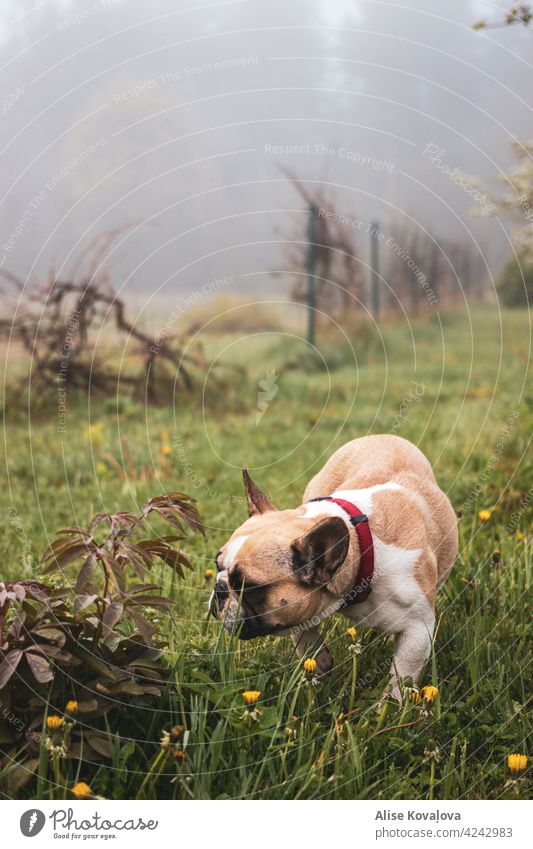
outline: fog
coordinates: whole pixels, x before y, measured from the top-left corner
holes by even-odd
[[[492,187],[512,161],[511,140],[531,137],[533,92],[528,82],[533,39],[523,26],[474,32],[471,25],[481,17],[496,19],[502,14],[494,4],[460,0],[411,0],[408,7],[399,2],[315,0],[234,0],[210,3],[190,0],[42,2],[3,3],[0,20],[2,60],[0,113],[2,265],[24,277],[42,278],[52,265],[58,274],[69,274],[82,250],[103,230],[131,225],[111,253],[116,283],[133,297],[151,295],[174,299],[210,280],[233,275],[235,291],[254,297],[283,286],[283,275],[274,280],[269,271],[284,268],[282,242],[299,216],[304,220],[304,205],[282,170],[335,187],[337,210],[367,221],[410,220],[442,237],[477,244],[494,273],[510,250],[506,221],[472,218],[473,197],[449,175],[454,169],[480,177]],[[364,234],[360,251],[368,251]]]

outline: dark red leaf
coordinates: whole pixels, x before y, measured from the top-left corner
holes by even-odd
[[[66,636],[64,632],[58,628],[52,625],[46,625],[33,629],[32,634],[51,641],[55,644],[60,647],[64,646],[66,640]]]
[[[112,748],[112,744],[108,737],[91,733],[86,735],[89,743],[95,751],[107,758],[112,758],[113,751]]]
[[[76,593],[81,593],[85,592],[92,576],[96,562],[96,557],[94,553],[91,553],[86,559],[78,573],[76,583],[74,588]]]
[[[58,570],[62,569],[82,556],[88,554],[91,550],[88,544],[75,544],[69,543],[67,547],[61,553],[52,555],[51,561],[44,571],[45,574],[55,570]]]
[[[93,518],[90,523],[88,527],[88,531],[91,532],[94,530],[105,520],[110,521],[110,517],[109,514],[103,513],[97,513]]]
[[[52,680],[54,676],[53,672],[48,662],[42,654],[35,653],[31,651],[26,651],[25,656],[34,677],[40,683],[46,683]]]
[[[3,660],[0,664],[0,689],[2,689],[8,682],[15,671],[23,655],[23,651],[19,649],[10,651],[6,654]]]
[[[70,548],[76,542],[72,539],[68,539],[60,538],[53,541],[46,549],[41,558],[41,562],[45,562],[51,558],[56,557],[64,551]],[[78,544],[80,544],[82,540],[78,540]]]
[[[170,606],[173,602],[169,599],[165,597],[156,595],[140,595],[135,597],[130,602],[130,604],[141,605],[146,607],[163,608]]]
[[[106,552],[99,548],[97,557],[103,561],[108,570],[114,578],[117,588],[122,592],[124,592],[126,588],[125,578],[122,566],[118,561]]]
[[[98,594],[82,594],[77,596],[74,603],[74,609],[75,613],[79,613],[91,604],[98,598]]]
[[[129,607],[128,613],[136,624],[140,633],[147,645],[151,645],[155,629],[141,613]]]
[[[113,629],[120,620],[124,611],[124,607],[122,603],[117,601],[112,601],[106,608],[101,621],[106,628]]]

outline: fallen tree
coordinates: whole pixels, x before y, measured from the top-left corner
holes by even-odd
[[[192,391],[200,375],[204,375],[208,367],[201,354],[185,350],[182,340],[175,334],[153,335],[128,318],[124,300],[117,294],[106,259],[111,245],[123,231],[114,230],[103,234],[94,241],[80,262],[78,274],[66,279],[58,278],[51,272],[46,283],[27,286],[21,278],[4,268],[0,274],[11,291],[6,293],[10,307],[0,321],[0,336],[9,341],[18,341],[30,357],[30,373],[28,379],[33,390],[41,392],[61,384],[67,389],[96,390],[108,395],[117,391],[120,385],[125,386],[131,393],[153,402],[168,400],[176,390]],[[101,331],[107,324],[127,346],[133,339],[136,359],[140,358],[140,367],[121,367],[122,356],[117,369],[116,356],[107,357]]]

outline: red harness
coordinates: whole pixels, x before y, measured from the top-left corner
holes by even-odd
[[[366,600],[371,592],[371,586],[374,570],[374,547],[372,534],[369,526],[368,517],[357,507],[352,503],[344,499],[327,496],[311,499],[311,501],[327,501],[339,505],[347,514],[350,518],[350,522],[355,528],[358,537],[360,553],[359,569],[354,587],[343,597],[340,609]]]

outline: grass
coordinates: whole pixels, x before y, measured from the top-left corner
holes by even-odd
[[[39,774],[20,794],[33,798],[67,798],[75,780],[89,781],[94,792],[110,798],[317,798],[472,798],[527,797],[529,780],[523,775],[509,785],[505,763],[508,752],[528,752],[530,664],[527,641],[530,618],[526,603],[531,561],[531,455],[528,451],[533,420],[533,396],[526,384],[530,336],[529,313],[522,311],[500,313],[488,308],[384,329],[380,334],[357,327],[350,336],[319,334],[319,350],[304,369],[305,349],[296,338],[268,333],[212,335],[205,343],[208,353],[221,362],[245,365],[248,373],[237,373],[225,409],[210,400],[210,376],[206,379],[205,402],[180,399],[171,407],[146,409],[129,399],[70,399],[65,433],[58,433],[55,399],[30,418],[23,409],[7,409],[5,435],[7,476],[1,483],[1,578],[25,577],[40,572],[35,560],[60,525],[85,524],[95,512],[134,508],[152,494],[178,488],[196,497],[208,530],[208,540],[192,539],[184,547],[196,566],[183,582],[172,583],[164,567],[158,577],[176,603],[161,625],[168,641],[169,685],[161,702],[126,702],[108,720],[114,739],[112,764],[65,760],[59,784],[42,756]],[[434,650],[421,683],[438,685],[439,697],[426,715],[418,704],[380,704],[392,655],[389,639],[377,632],[359,631],[356,654],[342,618],[328,624],[328,644],[336,663],[328,681],[313,682],[303,671],[288,640],[270,638],[241,643],[231,640],[205,612],[211,581],[203,576],[221,543],[245,517],[239,469],[244,464],[280,508],[299,503],[306,482],[338,445],[358,435],[394,431],[423,448],[460,516],[460,554],[454,571],[439,596]],[[260,422],[256,423],[259,382],[274,369],[278,389]],[[176,725],[184,726],[175,745],[161,749],[161,735]],[[262,692],[257,707],[246,707],[241,694],[248,689]],[[481,522],[478,512],[490,507],[490,520]],[[322,358],[335,369],[323,370]]]

